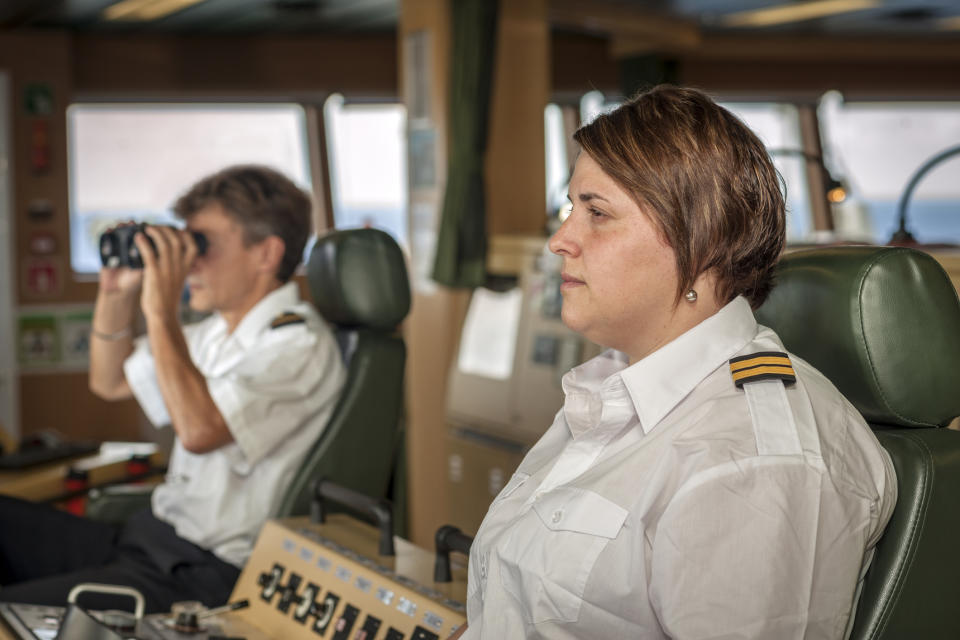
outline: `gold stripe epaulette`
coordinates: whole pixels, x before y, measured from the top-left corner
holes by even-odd
[[[305,318],[298,314],[291,312],[285,312],[271,320],[270,328],[274,329],[285,326],[305,323]]]
[[[743,384],[762,380],[776,379],[781,380],[785,383],[792,383],[796,382],[796,376],[788,355],[782,352],[759,352],[753,354],[735,357],[729,361],[733,381],[738,388],[743,386]]]

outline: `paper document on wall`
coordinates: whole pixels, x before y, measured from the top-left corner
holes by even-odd
[[[462,332],[458,361],[460,372],[502,380],[511,378],[523,297],[521,288],[515,288],[501,294],[481,287],[474,290]]]

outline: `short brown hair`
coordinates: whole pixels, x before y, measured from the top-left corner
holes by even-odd
[[[677,303],[700,274],[713,268],[717,274],[717,300],[728,302],[738,295],[744,295],[755,309],[764,301],[773,283],[773,269],[785,245],[785,210],[780,178],[763,144],[746,125],[700,90],[662,85],[639,94],[613,112],[600,116],[573,134],[582,149],[649,214],[662,235],[675,252],[680,282],[677,293]]]
[[[244,228],[244,241],[248,246],[273,235],[284,240],[285,252],[276,274],[280,283],[289,280],[301,260],[305,245],[311,230],[311,201],[309,195],[280,173],[268,167],[255,165],[236,165],[224,169],[200,180],[175,202],[173,209],[177,217],[187,220],[202,208],[215,203],[221,205],[229,216]]]

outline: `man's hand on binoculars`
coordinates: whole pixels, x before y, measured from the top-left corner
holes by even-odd
[[[142,286],[143,276],[143,271],[132,269],[125,267],[114,268],[106,267],[102,267],[100,271],[99,284],[100,290],[107,294],[120,294],[125,296],[137,294]]]
[[[143,291],[141,295],[141,307],[147,320],[157,319],[176,323],[182,290],[187,276],[198,253],[196,244],[192,236],[187,232],[169,227],[151,225],[133,238],[144,261],[143,280]],[[156,250],[152,248],[146,236],[153,240]]]
[[[100,291],[113,297],[116,293],[124,297],[136,295],[142,286],[143,276],[142,271],[124,267],[109,267],[103,266],[100,271],[99,280],[99,287]],[[126,227],[135,225],[132,221],[127,221],[110,228],[108,232],[120,227]]]

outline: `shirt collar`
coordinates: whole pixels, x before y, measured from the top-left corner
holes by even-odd
[[[237,340],[242,347],[247,348],[253,345],[260,334],[269,327],[272,320],[286,311],[292,311],[294,306],[300,302],[297,286],[294,282],[288,282],[280,287],[270,292],[245,314],[231,336]]]
[[[565,421],[574,439],[599,427],[619,425],[634,413],[630,398],[618,374],[627,364],[626,354],[613,350],[607,350],[600,355],[574,368],[562,377],[561,384],[565,395],[563,410]]]
[[[757,335],[757,324],[746,298],[737,297],[716,313],[672,341],[631,366],[621,371],[620,375],[632,400],[644,432],[648,433],[706,377],[738,352]]]

